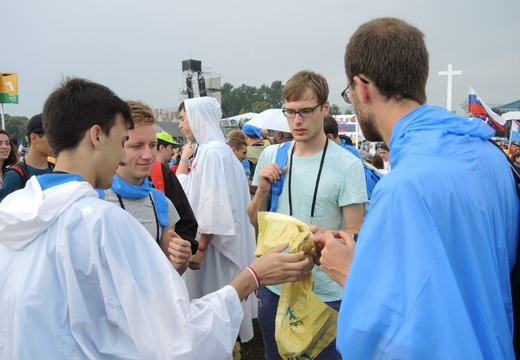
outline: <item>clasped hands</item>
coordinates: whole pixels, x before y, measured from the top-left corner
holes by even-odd
[[[352,234],[337,230],[322,230],[315,226],[311,226],[311,230],[314,234],[312,240],[315,245],[315,251],[313,258],[316,265],[320,266],[321,270],[339,284],[344,287],[352,262],[355,248],[355,243]]]

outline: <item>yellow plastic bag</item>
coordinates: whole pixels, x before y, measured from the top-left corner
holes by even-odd
[[[338,313],[319,299],[312,291],[314,281],[311,271],[308,276],[298,282],[283,284],[275,322],[275,338],[281,357],[285,359],[313,359],[335,339]],[[259,256],[282,243],[289,242],[289,253],[295,253],[302,250],[311,257],[311,264],[314,245],[311,240],[312,233],[306,224],[288,215],[268,212],[258,212],[259,235],[257,249],[254,255]]]

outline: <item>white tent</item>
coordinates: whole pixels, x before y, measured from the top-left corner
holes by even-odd
[[[510,111],[501,115],[503,119],[507,121],[508,120],[520,120],[520,111]]]

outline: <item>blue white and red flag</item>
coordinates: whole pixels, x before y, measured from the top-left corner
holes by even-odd
[[[469,97],[468,112],[474,114],[484,120],[489,125],[496,130],[497,129],[504,131],[504,127],[505,121],[501,116],[496,113],[481,99],[475,91],[470,85],[469,90]]]

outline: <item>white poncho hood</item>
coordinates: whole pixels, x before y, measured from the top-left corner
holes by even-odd
[[[9,195],[0,203],[0,243],[14,250],[21,250],[34,240],[37,236],[43,232],[72,204],[80,198],[86,196],[98,197],[97,192],[93,189],[91,185],[83,181],[74,181],[55,187],[51,187],[45,190],[42,189],[36,177],[32,177],[27,183],[24,191],[20,192],[16,192],[17,196]]]

